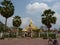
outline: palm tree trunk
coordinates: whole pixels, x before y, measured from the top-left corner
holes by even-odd
[[[17,27],[16,37],[18,37],[18,29]]]
[[[7,19],[6,17],[5,24],[5,28],[4,32],[6,33],[6,29],[7,23]]]
[[[56,39],[57,37],[57,29],[56,31]]]
[[[7,19],[6,17],[4,29],[4,34],[6,34],[6,29],[7,23]]]
[[[48,29],[47,31],[47,39],[48,37]]]
[[[47,38],[49,38],[49,34],[50,28],[48,28],[47,33]]]
[[[7,19],[6,17],[5,26],[5,31],[6,29],[7,23]]]

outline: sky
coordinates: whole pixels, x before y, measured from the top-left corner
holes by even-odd
[[[31,18],[32,20],[34,25],[40,28],[43,24],[41,22],[41,16],[44,10],[49,9],[53,10],[54,11],[55,11],[54,17],[55,15],[57,19],[56,24],[54,24],[53,23],[52,28],[59,28],[60,26],[60,0],[10,0],[12,1],[15,8],[14,15],[12,17],[8,18],[7,25],[7,26],[12,27],[13,27],[12,21],[13,17],[17,15],[21,17],[22,22],[21,27],[23,27],[23,28],[27,26],[29,24],[30,20]],[[3,23],[5,23],[5,18],[0,15],[0,21]],[[0,0],[1,3],[2,0]]]

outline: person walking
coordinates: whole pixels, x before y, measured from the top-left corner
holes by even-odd
[[[53,41],[51,37],[50,37],[48,41],[48,45],[53,45]]]
[[[58,41],[57,40],[56,38],[53,42],[53,45],[59,45]]]

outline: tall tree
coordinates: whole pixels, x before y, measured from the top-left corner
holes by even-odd
[[[16,16],[13,18],[13,26],[17,28],[16,37],[18,36],[18,28],[21,24],[22,23],[21,18],[22,17]]]
[[[0,14],[4,17],[6,18],[5,25],[5,31],[6,29],[7,23],[7,19],[13,15],[14,13],[14,8],[13,3],[9,0],[3,0],[1,3],[0,10]]]
[[[45,10],[41,16],[42,16],[42,24],[46,25],[48,29],[47,31],[51,29],[50,28],[53,26],[51,25],[56,23],[56,17],[54,16],[55,12],[50,9],[46,10]]]

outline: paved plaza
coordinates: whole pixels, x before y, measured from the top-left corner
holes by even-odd
[[[0,40],[0,45],[48,45],[48,40],[44,39],[36,38],[33,39],[29,38],[24,38],[22,39],[12,39],[6,40],[8,39],[2,40]],[[60,39],[58,39],[58,42],[60,42]],[[59,43],[59,45],[60,45],[60,44]]]

